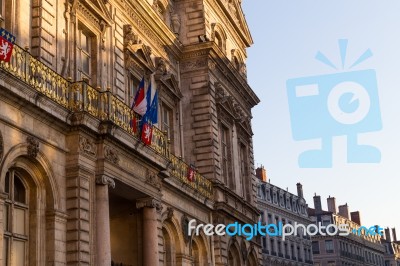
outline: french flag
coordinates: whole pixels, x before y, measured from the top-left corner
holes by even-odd
[[[142,78],[135,96],[131,109],[137,113],[138,114],[142,116],[146,113],[147,107],[147,102],[145,98],[144,83],[144,78]]]

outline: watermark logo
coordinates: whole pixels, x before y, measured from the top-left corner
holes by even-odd
[[[320,235],[327,236],[325,235],[333,236],[337,235],[342,236],[347,236],[351,234],[369,236],[382,235],[383,228],[377,226],[373,226],[368,228],[363,226],[357,229],[351,230],[348,224],[343,224],[335,225],[337,224],[322,225],[320,221],[316,224],[312,224],[306,225],[295,222],[294,224],[283,224],[280,222],[277,224],[263,224],[259,222],[256,224],[242,224],[235,222],[227,225],[221,224],[214,225],[212,224],[197,224],[196,220],[189,220],[188,227],[188,235],[199,235],[201,231],[207,236],[217,235],[222,236],[226,235],[233,236],[243,236],[249,241],[256,236],[280,236],[284,242],[286,237],[296,235],[311,236]]]
[[[298,141],[303,140],[321,139],[321,149],[305,151],[299,155],[298,162],[300,168],[332,168],[332,137],[343,135],[347,136],[347,163],[379,163],[381,159],[380,150],[373,146],[367,145],[359,145],[358,140],[358,134],[362,133],[378,131],[382,129],[377,83],[375,70],[370,69],[366,70],[352,71],[351,69],[373,56],[371,50],[367,49],[357,60],[348,67],[349,70],[331,74],[289,79],[287,83],[287,89],[291,123],[293,138]],[[338,41],[343,71],[346,65],[347,40],[342,39]],[[338,69],[323,53],[319,52],[314,58],[338,71]]]

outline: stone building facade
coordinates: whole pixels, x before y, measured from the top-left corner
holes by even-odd
[[[188,222],[193,219],[200,223],[255,223],[259,215],[256,205],[256,180],[254,175],[251,118],[251,109],[260,101],[246,81],[246,50],[253,42],[239,0],[0,0],[0,26],[17,37],[10,63],[0,62],[0,238],[2,265],[222,265],[261,265],[261,246],[255,239],[248,241],[241,237],[188,235]],[[151,145],[143,145],[135,121],[141,119],[130,108],[139,83],[142,78],[159,92],[159,123],[154,127]],[[187,179],[192,164],[196,171],[193,180]]]
[[[400,242],[397,238],[397,236],[395,228],[389,229],[391,228],[386,228],[384,231],[384,237],[380,240],[383,245],[385,249],[384,260],[384,266],[400,266]]]
[[[363,230],[359,230],[362,225],[361,220],[361,214],[357,211],[351,213],[347,204],[338,206],[339,210],[337,212],[336,199],[330,196],[327,200],[328,211],[322,210],[321,200],[320,196],[314,195],[314,208],[309,208],[309,214],[312,220],[316,224],[321,223],[322,226],[327,226],[332,223],[338,227],[342,224],[346,224],[351,232],[355,231],[356,233],[351,233],[347,236],[334,235],[329,235],[324,231],[325,235],[317,234],[311,237],[312,241],[312,246],[314,261],[314,265],[321,266],[334,266],[339,265],[346,266],[375,265],[384,266],[384,255],[385,251],[384,247],[381,243],[381,239],[380,235],[369,235]],[[370,229],[370,226],[365,227]]]
[[[257,168],[256,171],[259,182],[258,185],[258,208],[262,211],[261,218],[262,224],[273,224],[278,225],[278,223],[295,225],[296,223],[307,226],[312,223],[307,212],[307,204],[304,198],[302,185],[298,182],[297,187],[297,195],[291,193],[268,182],[265,169],[263,168]],[[310,237],[304,234],[300,229],[298,234],[286,237],[284,241],[281,236],[271,236],[269,235],[261,237],[263,261],[263,265],[267,266],[288,265],[294,265],[298,266],[309,265],[313,265],[312,249]]]

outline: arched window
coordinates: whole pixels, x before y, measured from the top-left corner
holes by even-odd
[[[3,265],[23,266],[28,264],[28,259],[29,221],[28,223],[29,215],[29,205],[26,187],[22,180],[21,176],[14,170],[10,170],[6,175],[5,182],[5,192],[9,195],[5,201],[4,212],[4,228],[3,251]]]
[[[211,40],[215,42],[217,46],[221,49],[224,54],[226,54],[226,44],[227,36],[222,26],[218,23],[212,23],[211,28],[212,26]]]

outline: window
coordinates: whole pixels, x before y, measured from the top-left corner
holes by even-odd
[[[126,99],[128,99],[126,103],[129,104],[130,107],[132,107],[134,98],[138,89],[140,81],[131,73],[129,73],[128,76],[128,86],[126,90]]]
[[[28,216],[29,215],[26,191],[25,186],[16,172],[12,170],[6,174],[5,183],[5,192],[9,195],[5,202],[4,208],[4,228],[3,251],[3,265],[11,265],[20,266],[27,265],[28,261]]]
[[[85,30],[79,28],[78,32],[77,47],[77,54],[78,58],[77,59],[78,80],[88,79],[90,84],[94,85],[96,81],[96,60],[94,51],[95,51],[93,36]]]
[[[331,240],[325,240],[325,245],[326,253],[332,253],[334,252],[333,241]]]
[[[225,182],[226,185],[233,189],[234,184],[232,179],[233,178],[229,179],[229,163],[230,155],[229,157],[230,148],[230,144],[229,142],[230,138],[229,134],[229,130],[226,126],[222,125],[221,126],[221,148],[222,162],[221,160],[222,166],[222,174],[224,178]]]
[[[319,254],[320,252],[319,241],[312,241],[312,246],[313,254]]]
[[[328,261],[328,264],[326,265],[331,266],[335,266],[336,264],[336,262],[334,261]]]
[[[173,116],[172,109],[171,109],[163,103],[162,106],[161,118],[162,124],[162,130],[167,133],[167,138],[172,141],[173,139],[173,126],[172,128],[173,122]]]

